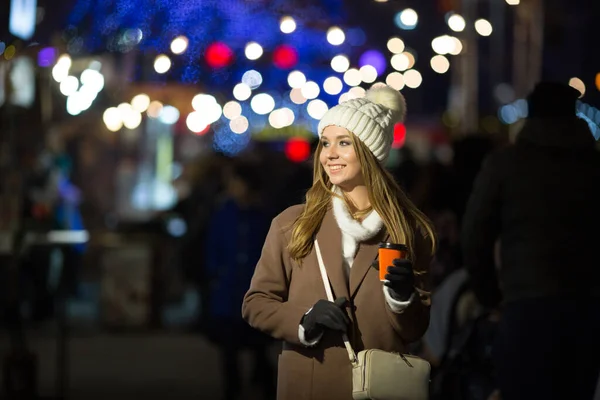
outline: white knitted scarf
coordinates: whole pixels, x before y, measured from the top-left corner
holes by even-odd
[[[374,210],[370,212],[366,218],[365,217],[361,223],[352,217],[343,200],[334,195],[333,200],[333,210],[334,216],[342,234],[342,248],[345,265],[347,269],[351,268],[358,249],[359,243],[372,238],[383,228],[383,222],[378,213]],[[334,187],[333,189],[336,194],[342,195],[341,189]]]

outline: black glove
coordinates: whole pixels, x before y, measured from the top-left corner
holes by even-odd
[[[303,318],[301,324],[303,326],[305,338],[308,341],[312,340],[320,335],[326,328],[339,331],[346,332],[350,321],[343,308],[348,300],[344,296],[332,302],[325,300],[319,300],[307,314]]]
[[[385,276],[386,281],[384,284],[392,290],[394,294],[394,298],[400,301],[407,301],[414,291],[414,286],[415,282],[412,265],[412,261],[405,259],[395,259],[393,262],[393,266],[388,266],[387,273]]]

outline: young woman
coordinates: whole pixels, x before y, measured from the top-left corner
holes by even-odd
[[[313,185],[307,192],[305,204],[290,207],[273,220],[264,247],[242,307],[243,318],[252,326],[284,342],[278,369],[278,399],[302,399],[352,400],[351,364],[342,340],[342,332],[346,332],[355,351],[372,348],[395,352],[406,352],[409,343],[419,339],[428,327],[430,298],[426,282],[428,268],[434,249],[434,233],[431,223],[411,202],[383,166],[391,148],[394,124],[404,119],[405,103],[402,95],[389,86],[371,88],[364,98],[349,100],[330,109],[320,122],[318,132],[320,139],[315,156]],[[375,267],[379,242],[405,243],[409,248],[409,260],[396,260],[388,269],[385,282],[381,282]],[[327,302],[313,243],[317,238],[336,301]]]

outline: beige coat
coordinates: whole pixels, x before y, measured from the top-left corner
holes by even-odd
[[[304,314],[320,299],[327,299],[321,278],[316,255],[314,249],[300,265],[292,260],[287,249],[290,238],[293,223],[303,210],[303,204],[289,208],[279,215],[273,221],[249,289],[244,299],[242,310],[243,318],[253,327],[283,341],[283,350],[279,357],[278,376],[278,400],[351,400],[351,365],[339,332],[327,331],[315,347],[306,347],[300,343],[298,335],[299,324]],[[377,270],[370,267],[377,255],[377,244],[389,236],[382,231],[372,239],[360,245],[350,273],[348,284],[343,268],[341,232],[330,208],[324,218],[317,236],[335,297],[346,297],[352,301],[347,311],[353,322],[349,335],[353,347],[357,352],[366,348],[376,348],[386,351],[405,352],[407,344],[419,339],[428,327],[430,300],[428,296],[417,297],[403,312],[397,314],[391,311],[386,302]],[[429,242],[417,233],[416,248],[418,256],[414,266],[415,270],[427,270],[431,259]],[[425,278],[417,278],[417,287],[427,290]]]

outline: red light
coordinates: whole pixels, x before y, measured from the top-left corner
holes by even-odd
[[[233,53],[231,49],[225,44],[220,42],[215,42],[208,46],[206,50],[205,55],[206,61],[210,67],[215,68],[222,68],[227,66],[231,64],[233,60]]]
[[[294,67],[298,62],[298,55],[296,49],[288,45],[280,45],[274,50],[273,57],[273,61],[276,67],[282,69],[289,69]]]
[[[310,145],[308,141],[302,138],[291,138],[286,142],[285,147],[285,152],[286,156],[290,161],[298,163],[305,161],[309,158],[310,154]]]
[[[394,149],[398,149],[403,147],[405,143],[406,135],[406,128],[404,124],[402,123],[397,123],[394,127],[394,137],[393,141],[392,146]]]

